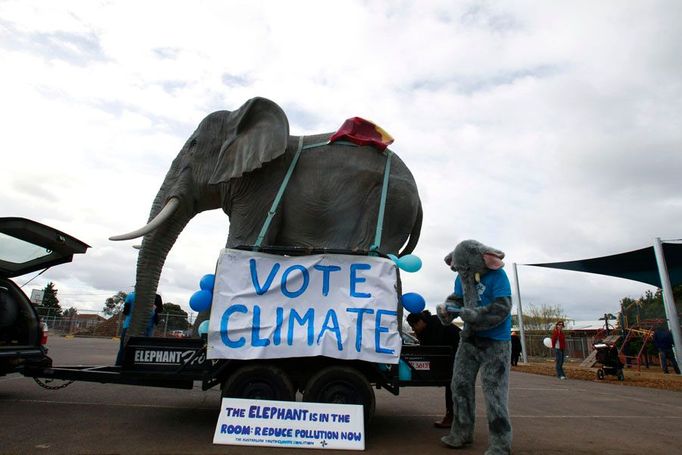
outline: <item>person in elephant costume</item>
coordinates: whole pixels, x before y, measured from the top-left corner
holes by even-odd
[[[451,323],[458,315],[465,322],[453,368],[452,390],[454,406],[454,417],[450,432],[440,440],[451,448],[459,448],[472,443],[475,420],[475,382],[480,369],[489,433],[489,446],[485,455],[511,454],[512,430],[508,410],[508,392],[510,365],[511,299],[511,287],[506,274],[502,268],[504,253],[474,240],[466,240],[459,243],[453,251],[445,257],[446,264],[457,273],[454,292],[441,304],[437,306],[437,314],[443,323]]]

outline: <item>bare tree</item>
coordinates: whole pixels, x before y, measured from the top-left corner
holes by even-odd
[[[566,320],[567,317],[561,305],[551,305],[543,304],[538,307],[530,304],[523,315],[524,325],[527,330],[533,330],[546,331],[552,329],[555,323],[559,320]]]

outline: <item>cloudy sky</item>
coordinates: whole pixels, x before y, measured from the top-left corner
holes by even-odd
[[[256,95],[276,101],[288,115],[292,135],[335,131],[347,117],[359,116],[373,120],[396,138],[392,148],[413,171],[424,207],[422,235],[416,253],[425,262],[422,271],[404,278],[404,291],[420,292],[432,307],[451,291],[453,276],[441,259],[459,241],[471,237],[506,251],[507,273],[513,278],[512,265],[602,256],[651,245],[654,238],[682,238],[682,194],[679,175],[682,162],[682,4],[676,1],[471,2],[433,1],[230,1],[160,2],[86,1],[41,2],[22,0],[0,2],[0,123],[3,134],[0,216],[24,216],[68,232],[93,247],[71,264],[50,269],[25,287],[27,293],[54,280],[63,306],[98,311],[107,296],[133,287],[137,252],[130,242],[110,242],[107,237],[130,231],[146,222],[153,198],[173,158],[204,116],[216,110],[234,110]],[[583,320],[618,311],[621,297],[638,297],[652,287],[623,279],[518,265],[523,305],[560,305],[571,318]],[[166,300],[186,307],[202,275],[212,272],[227,235],[229,219],[220,211],[200,213],[184,231],[166,263],[159,290]],[[17,278],[20,285],[34,275]]]

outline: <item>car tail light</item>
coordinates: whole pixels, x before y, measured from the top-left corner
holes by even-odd
[[[46,323],[42,323],[41,326],[41,336],[40,345],[43,346],[47,344],[48,334],[48,327]]]

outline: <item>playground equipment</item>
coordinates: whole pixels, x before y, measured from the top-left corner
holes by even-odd
[[[665,320],[659,319],[642,320],[637,324],[625,329],[625,336],[619,350],[619,355],[625,365],[631,365],[633,360],[636,361],[638,371],[641,370],[642,361],[644,361],[646,367],[649,368],[649,359],[646,353],[647,347],[653,338],[655,328],[660,325],[665,323]],[[636,351],[633,351],[633,346]]]

